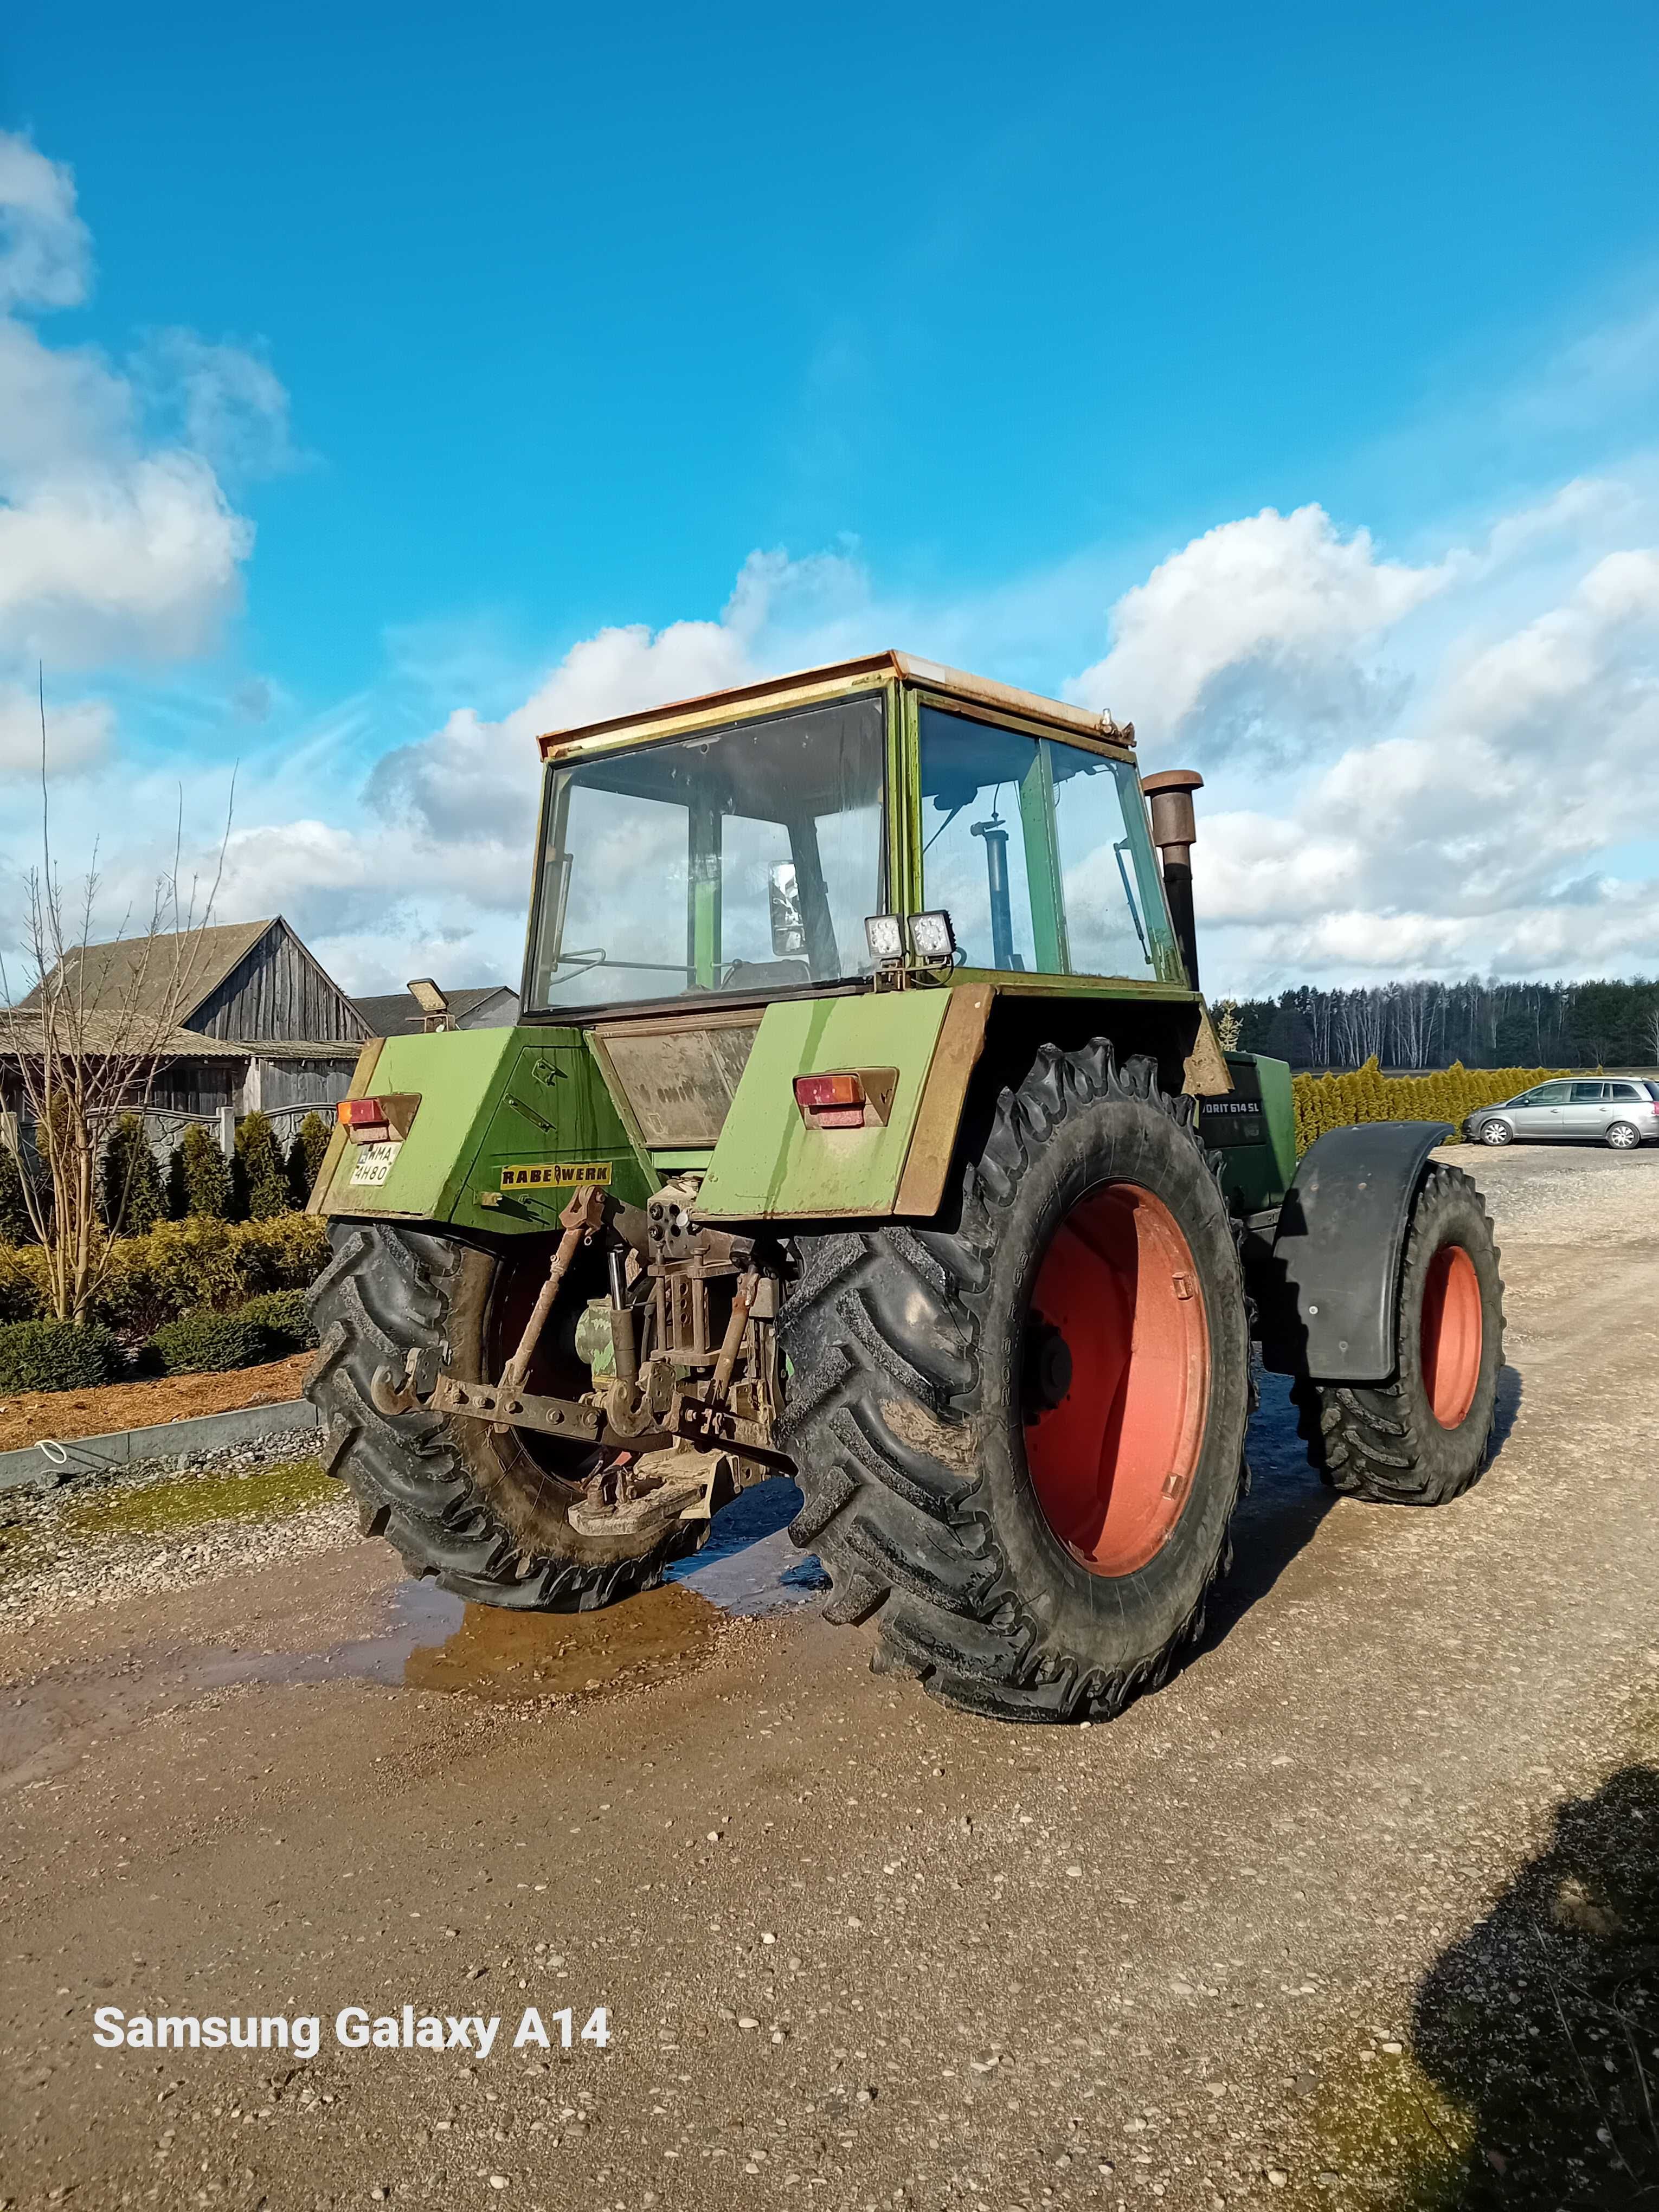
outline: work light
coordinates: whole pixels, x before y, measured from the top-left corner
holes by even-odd
[[[897,915],[878,915],[866,919],[865,928],[868,949],[872,960],[881,965],[902,959],[904,949],[902,927]]]
[[[932,960],[948,960],[953,958],[956,948],[953,929],[948,911],[941,909],[917,914],[909,918],[908,929],[911,949],[917,957]]]

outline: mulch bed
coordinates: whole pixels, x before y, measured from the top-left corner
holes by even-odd
[[[88,1389],[15,1394],[0,1399],[0,1451],[26,1446],[44,1437],[68,1440],[163,1424],[173,1420],[297,1399],[313,1354],[302,1352],[276,1362],[231,1372],[155,1377]]]

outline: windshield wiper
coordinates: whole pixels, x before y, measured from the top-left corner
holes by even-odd
[[[1146,936],[1131,884],[1130,877],[1124,856],[1130,842],[1127,836],[1113,846],[1125,895],[1144,959],[1152,965],[1152,957]]]
[[[579,967],[585,976],[599,967],[633,967],[644,969],[650,975],[694,975],[696,971],[689,960],[614,960],[602,945],[596,945],[591,951],[576,953],[560,953],[559,967]]]

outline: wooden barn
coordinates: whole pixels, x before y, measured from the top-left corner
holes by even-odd
[[[331,979],[283,917],[197,931],[181,956],[156,957],[167,940],[126,939],[78,949],[66,956],[44,988],[76,992],[89,1011],[162,1010],[173,987],[179,957],[187,963],[180,1019],[161,1046],[151,1099],[151,1121],[160,1125],[263,1110],[289,1124],[311,1106],[327,1109],[345,1093],[361,1044],[369,1032],[353,1000]],[[7,1052],[6,1029],[23,1024],[41,995],[37,988],[0,1022],[0,1105],[16,1110],[21,1103],[14,1051]]]

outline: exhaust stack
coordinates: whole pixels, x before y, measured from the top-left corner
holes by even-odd
[[[1152,841],[1159,853],[1167,901],[1176,936],[1192,988],[1199,988],[1199,972],[1192,885],[1191,850],[1197,839],[1193,793],[1203,786],[1202,775],[1193,770],[1173,769],[1142,777],[1141,789],[1150,803]]]

